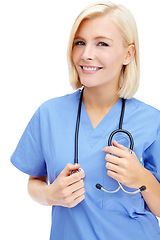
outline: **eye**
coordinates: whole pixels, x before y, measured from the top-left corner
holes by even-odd
[[[102,46],[106,47],[110,46],[106,43],[104,42],[100,42],[99,41],[98,46]]]
[[[74,45],[81,46],[85,45],[86,44],[82,41],[78,41],[74,43]]]

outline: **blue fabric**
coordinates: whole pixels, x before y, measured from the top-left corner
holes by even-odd
[[[141,194],[131,195],[125,193],[121,190],[114,194],[108,194],[95,188],[96,183],[101,183],[107,190],[113,190],[117,188],[117,182],[111,178],[106,173],[105,162],[105,154],[101,151],[107,144],[110,133],[118,127],[122,104],[121,98],[107,114],[98,126],[94,130],[93,128],[83,103],[82,102],[81,118],[79,132],[79,162],[85,173],[85,200],[72,209],[57,206],[52,206],[52,215],[51,240],[86,240],[90,239],[95,240],[101,240],[105,239],[114,240],[133,240],[137,239],[146,240],[160,240],[160,228],[157,219],[147,208]],[[11,158],[11,162],[20,170],[32,176],[38,177],[48,175],[51,184],[69,162],[74,163],[74,139],[76,122],[78,105],[80,95],[79,90],[74,93],[66,96],[50,100],[41,105],[32,118],[20,140],[16,149]],[[126,100],[126,106],[123,124],[123,128],[127,130],[132,134],[135,143],[134,150],[138,158],[143,160],[144,166],[153,173],[160,183],[160,112],[157,110],[133,98],[134,99]],[[132,189],[126,188],[128,190],[132,191]]]

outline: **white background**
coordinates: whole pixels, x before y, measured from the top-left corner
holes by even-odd
[[[31,200],[28,195],[26,186],[27,184],[28,176],[22,173],[12,166],[10,162],[10,157],[16,146],[20,137],[32,115],[42,102],[53,97],[63,95],[72,91],[68,81],[68,70],[66,58],[66,53],[69,35],[74,20],[82,9],[94,1],[88,0],[75,1],[71,0],[64,1],[44,0],[1,0],[0,5],[0,110],[0,146],[1,164],[0,199],[1,225],[0,238],[5,239],[30,240],[35,239],[42,240],[49,239],[50,225],[50,214],[51,208],[42,206]],[[136,19],[139,32],[140,48],[141,70],[141,82],[136,97],[141,100],[160,109],[159,84],[160,79],[159,72],[160,41],[159,26],[160,21],[159,4],[157,0],[148,1],[140,0],[130,1],[126,0],[114,1],[114,2],[123,4],[131,10]]]

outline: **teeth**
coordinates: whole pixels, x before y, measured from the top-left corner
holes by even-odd
[[[95,67],[83,67],[85,66],[81,67],[85,70],[90,71],[95,71],[99,69]]]

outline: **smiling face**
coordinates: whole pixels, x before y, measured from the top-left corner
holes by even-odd
[[[124,46],[123,37],[120,30],[112,20],[109,14],[104,16],[83,20],[80,25],[74,39],[72,54],[72,59],[79,76],[81,84],[87,87],[109,86],[109,85],[117,91],[119,86],[119,81],[121,70],[123,66],[129,63],[131,56],[129,49]]]

